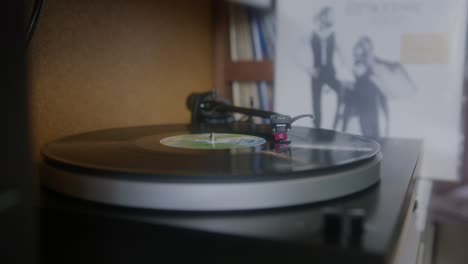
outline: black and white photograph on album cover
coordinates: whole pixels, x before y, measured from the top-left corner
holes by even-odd
[[[302,120],[300,125],[341,131],[358,134],[377,139],[384,137],[422,138],[425,143],[425,157],[428,162],[438,162],[441,158],[454,160],[449,164],[456,168],[462,140],[461,119],[463,67],[466,15],[466,0],[438,1],[401,0],[385,1],[355,0],[328,1],[320,0],[302,0],[280,1],[277,6],[277,51],[275,65],[275,111],[292,115],[312,112],[316,117],[312,120]]]
[[[322,113],[321,99],[324,86],[328,86],[335,94],[337,102],[332,128],[347,132],[350,119],[354,116],[358,121],[360,132],[364,135],[377,138],[382,135],[388,136],[390,122],[387,98],[392,92],[387,83],[393,81],[392,85],[409,89],[399,96],[410,96],[417,89],[408,73],[398,61],[391,61],[381,58],[376,55],[371,37],[366,35],[360,36],[352,46],[352,64],[347,66],[341,54],[340,43],[338,43],[334,29],[333,9],[326,5],[318,11],[314,18],[316,26],[311,35],[310,42],[312,66],[310,70],[312,95],[312,105],[315,116],[314,123],[315,127],[321,127]],[[343,67],[348,67],[353,74],[355,80],[337,79],[333,56],[339,56]],[[379,116],[380,111],[383,115],[382,121]]]

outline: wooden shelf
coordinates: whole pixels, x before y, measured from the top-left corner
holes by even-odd
[[[229,61],[225,67],[225,79],[228,81],[273,81],[273,61],[241,61],[235,62]]]
[[[213,57],[213,84],[218,94],[219,95],[229,100],[232,100],[231,82],[236,81],[244,82],[259,81],[273,81],[274,77],[274,62],[269,60],[261,61],[231,61],[229,51],[229,18],[228,5],[227,1],[218,1],[214,0],[213,5],[213,13],[214,52]]]

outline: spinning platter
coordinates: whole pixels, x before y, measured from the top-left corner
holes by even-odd
[[[210,125],[194,129],[187,125],[167,125],[120,128],[90,132],[68,137],[51,142],[43,150],[42,182],[47,188],[66,195],[86,200],[113,205],[138,208],[171,210],[217,211],[261,209],[299,205],[337,198],[363,190],[378,182],[381,156],[379,143],[364,137],[327,130],[295,127],[290,132],[290,144],[280,144],[272,139],[270,126],[235,123],[228,125]]]

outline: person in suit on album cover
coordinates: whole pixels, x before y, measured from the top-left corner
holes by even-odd
[[[333,90],[338,95],[340,94],[341,84],[336,77],[336,72],[333,60],[336,52],[341,59],[341,55],[336,40],[334,26],[333,9],[327,6],[322,8],[315,17],[317,27],[312,34],[310,42],[313,57],[311,74],[312,78],[312,97],[313,111],[315,116],[314,121],[315,127],[320,128],[322,124],[321,106],[322,88],[326,85]]]

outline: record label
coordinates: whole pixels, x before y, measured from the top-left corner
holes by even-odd
[[[178,148],[193,149],[222,149],[245,148],[255,147],[266,143],[266,140],[260,137],[255,136],[238,134],[222,133],[204,133],[202,134],[187,134],[168,137],[161,139],[160,143],[166,146]]]

